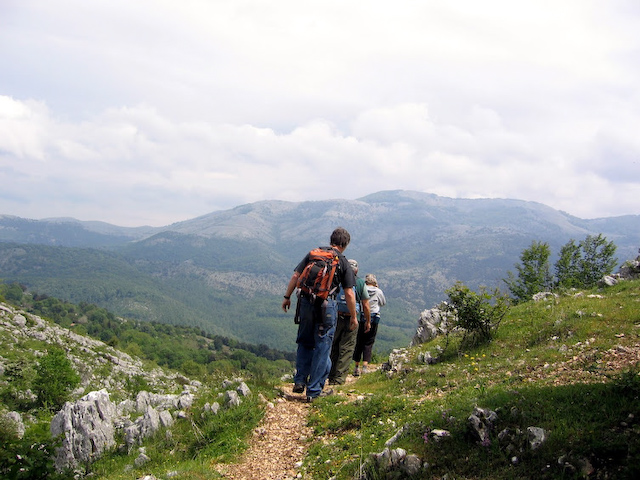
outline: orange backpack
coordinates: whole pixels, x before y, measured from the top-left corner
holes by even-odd
[[[339,257],[336,251],[332,248],[324,248],[320,247],[310,251],[309,256],[309,261],[300,275],[298,279],[297,286],[302,293],[310,295],[314,299],[319,298],[325,301],[328,296],[334,293],[333,280],[335,273],[339,263]]]

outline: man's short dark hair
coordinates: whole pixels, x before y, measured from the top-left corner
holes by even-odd
[[[350,235],[348,231],[342,227],[337,227],[333,232],[330,239],[331,245],[343,248],[346,248],[350,242]]]

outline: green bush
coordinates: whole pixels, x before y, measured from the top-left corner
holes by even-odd
[[[447,313],[454,323],[450,325],[449,331],[453,329],[459,329],[463,331],[462,347],[471,346],[490,341],[501,320],[507,313],[509,306],[508,298],[500,293],[498,289],[489,292],[483,287],[476,293],[460,282],[458,282],[446,292],[450,301],[442,303],[440,308]]]
[[[54,468],[53,454],[60,441],[54,441],[50,436],[47,422],[37,424],[28,430],[23,437],[18,436],[14,429],[5,418],[0,416],[0,478],[20,480],[61,480],[73,477],[64,473],[57,473]]]
[[[34,391],[36,394],[39,405],[46,408],[54,410],[60,409],[69,398],[70,392],[80,383],[80,377],[73,368],[64,351],[58,347],[51,347],[48,352],[40,361],[36,371],[36,377],[34,381]]]

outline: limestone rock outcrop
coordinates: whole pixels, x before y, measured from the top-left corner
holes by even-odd
[[[81,464],[90,463],[107,450],[115,446],[115,429],[114,425],[117,414],[116,405],[110,399],[106,389],[89,393],[75,403],[67,402],[62,409],[54,417],[51,423],[50,430],[53,437],[63,436],[61,446],[56,449],[55,464],[57,469],[74,468]]]
[[[446,333],[447,329],[447,314],[439,308],[433,308],[422,311],[420,316],[415,334],[409,346],[412,347],[426,342],[434,338],[439,335]]]

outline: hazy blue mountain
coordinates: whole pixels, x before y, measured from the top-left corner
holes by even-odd
[[[84,222],[70,218],[57,218],[41,220],[26,219],[14,216],[0,214],[0,242],[10,242],[47,245],[87,247],[96,247],[122,245],[131,241],[149,236],[159,230],[152,227],[138,227],[132,228],[115,226],[107,223],[94,221],[90,222]]]
[[[0,216],[0,248],[0,279],[21,281],[33,289],[76,301],[92,301],[121,314],[173,323],[194,325],[216,334],[235,336],[244,341],[293,350],[295,333],[291,316],[280,312],[281,297],[294,266],[311,247],[328,244],[329,235],[336,226],[345,226],[353,237],[345,255],[360,262],[360,275],[375,273],[390,303],[384,310],[379,339],[381,350],[405,345],[414,330],[418,313],[444,299],[444,290],[459,279],[474,289],[480,285],[505,287],[502,281],[519,260],[519,254],[535,240],[548,242],[554,255],[570,238],[579,241],[591,234],[601,233],[618,246],[617,257],[621,262],[636,257],[640,242],[640,215],[583,220],[539,203],[504,199],[454,199],[410,191],[384,191],[355,200],[334,200],[307,202],[263,201],[213,213],[160,228],[129,229],[102,224],[64,220],[29,220]]]

